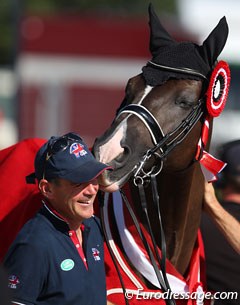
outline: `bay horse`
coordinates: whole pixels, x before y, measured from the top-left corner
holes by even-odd
[[[172,297],[168,300],[159,299],[158,291],[168,292],[168,286],[175,293],[179,293],[177,304],[197,304],[192,300],[186,297],[188,292],[198,291],[200,285],[199,268],[201,257],[201,240],[198,233],[203,192],[203,177],[199,161],[205,153],[198,144],[203,134],[205,119],[209,114],[209,109],[206,105],[205,93],[209,87],[213,89],[214,97],[213,106],[215,110],[216,93],[214,88],[218,88],[210,79],[216,59],[221,52],[227,39],[227,26],[225,18],[222,19],[201,46],[191,43],[176,43],[162,26],[151,5],[149,9],[151,36],[150,41],[150,50],[153,57],[143,69],[143,73],[130,79],[126,88],[126,95],[110,128],[96,140],[93,149],[96,158],[112,165],[114,169],[111,173],[104,175],[100,181],[101,188],[105,193],[103,212],[107,234],[106,243],[110,243],[110,248],[105,247],[105,257],[107,280],[108,299],[117,304],[172,304]],[[41,198],[37,185],[26,185],[25,176],[34,171],[33,165],[36,153],[46,139],[27,139],[0,152],[1,182],[0,245],[0,259],[3,258],[10,244],[24,223],[35,214],[41,205]],[[129,212],[126,208],[118,191],[124,185],[129,187],[131,196]],[[161,225],[165,231],[167,261],[161,266],[164,282],[156,271],[164,257],[164,236],[159,235]],[[157,180],[157,196],[152,200],[152,194],[156,195],[155,188],[149,181],[155,176]],[[146,195],[147,214],[143,215],[144,200],[139,200]],[[139,197],[135,184],[147,193]],[[158,200],[162,217],[162,225],[160,220],[158,207],[152,204]],[[146,215],[151,221],[150,227],[146,225]],[[207,142],[203,141],[203,148],[207,148]],[[154,238],[150,238],[150,228]],[[107,192],[113,192],[111,197]],[[222,73],[220,79],[224,81]],[[222,86],[218,92],[222,93]],[[144,291],[146,295],[140,294]]]
[[[125,92],[125,96],[110,127],[94,142],[93,151],[97,159],[112,166],[114,170],[103,174],[100,183],[105,192],[114,192],[112,201],[117,198],[115,208],[107,203],[109,199],[105,199],[105,217],[104,222],[108,222],[107,230],[113,230],[107,236],[114,244],[109,246],[119,268],[118,272],[126,282],[125,293],[131,290],[131,299],[130,304],[138,304],[137,295],[140,289],[145,291],[154,290],[164,286],[164,281],[157,273],[151,277],[138,260],[143,259],[137,253],[135,242],[139,237],[131,231],[134,223],[127,226],[129,215],[133,213],[136,218],[135,225],[142,226],[142,232],[139,227],[137,231],[140,236],[144,230],[148,236],[152,233],[151,248],[158,248],[153,256],[157,262],[158,250],[163,258],[162,241],[165,237],[167,261],[173,270],[173,274],[185,283],[185,287],[172,289],[176,291],[195,291],[200,284],[199,271],[196,266],[201,258],[196,256],[196,245],[201,215],[204,183],[204,178],[199,160],[203,149],[198,144],[202,136],[206,117],[209,118],[209,137],[205,139],[204,148],[208,149],[212,125],[212,119],[206,104],[206,95],[209,95],[210,78],[218,56],[221,52],[226,42],[228,31],[226,20],[222,18],[218,24],[201,46],[188,42],[176,42],[162,26],[151,4],[149,10],[151,36],[150,37],[150,50],[153,57],[142,70],[142,73],[129,79]],[[119,286],[114,281],[113,276],[110,271],[108,275],[108,284],[111,288],[109,294],[115,304],[122,304]],[[131,197],[131,211],[126,212],[123,203],[127,196]],[[121,198],[117,193],[128,182],[128,195]],[[133,284],[134,280],[127,276],[124,268],[128,269],[142,285]],[[151,185],[152,177],[156,177],[155,189]],[[196,304],[186,300],[176,304]],[[165,289],[169,288],[168,278],[165,277]],[[150,257],[152,252],[147,246],[146,255]],[[161,225],[166,236],[160,235]],[[117,258],[121,251],[122,259]],[[156,208],[156,199],[160,208]],[[196,279],[190,279],[191,273]],[[151,259],[151,265],[156,263]],[[162,219],[158,220],[161,212]],[[145,244],[144,238],[140,243]],[[152,279],[157,276],[158,281]],[[161,257],[158,262],[161,266]],[[150,303],[155,303],[151,298]],[[114,248],[119,247],[119,251]]]

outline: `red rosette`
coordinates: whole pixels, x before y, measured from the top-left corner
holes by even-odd
[[[210,81],[207,92],[206,93],[207,99],[206,101],[208,113],[213,117],[218,117],[223,110],[228,96],[231,76],[230,78],[230,70],[228,64],[224,61],[219,61],[217,65],[215,67],[211,75]]]

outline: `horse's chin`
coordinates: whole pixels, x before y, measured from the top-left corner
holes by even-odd
[[[115,180],[110,179],[110,177],[105,173],[104,173],[98,177],[99,188],[101,191],[108,192],[114,192],[120,189],[119,183],[118,179],[117,181]]]
[[[113,180],[109,179],[109,177],[105,175],[101,175],[99,178],[99,186],[100,190],[104,191],[105,192],[113,192],[117,191],[127,182],[129,177],[129,173],[127,174],[118,180]]]
[[[104,192],[108,192],[111,193],[119,190],[120,188],[117,182],[112,184],[105,186],[107,185],[103,185],[99,184],[99,189]]]

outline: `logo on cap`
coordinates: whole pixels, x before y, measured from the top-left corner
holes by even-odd
[[[74,154],[76,158],[78,158],[87,154],[87,152],[84,148],[84,146],[79,143],[73,143],[70,147],[70,154]]]

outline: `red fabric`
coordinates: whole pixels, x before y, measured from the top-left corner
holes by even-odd
[[[107,280],[107,288],[108,290],[122,287],[114,265],[109,252],[105,244],[105,261]],[[134,296],[129,302],[130,305],[151,304],[162,305],[166,305],[164,300],[151,298],[147,299],[141,299],[137,300]],[[122,293],[116,293],[108,296],[108,300],[115,304],[122,305],[126,305]],[[125,273],[121,272],[121,273],[126,289],[130,289],[137,290],[136,286],[132,283]],[[195,300],[180,300],[180,299],[176,301],[176,305],[194,305],[196,304]],[[153,290],[147,288],[142,281],[141,283],[144,288],[144,292],[152,292]],[[211,300],[205,300],[203,305],[211,305]],[[192,291],[195,291],[196,285],[191,286]],[[124,263],[128,264],[126,260],[123,257]],[[160,290],[156,290],[157,293]],[[206,291],[205,289],[202,290]],[[198,283],[201,284],[203,283]]]
[[[39,208],[40,198],[37,185],[30,184],[26,184],[25,177],[26,176],[34,171],[34,160],[36,153],[45,141],[42,139],[27,139],[29,140],[24,140],[10,147],[0,151],[0,201],[0,260],[2,260],[14,238],[25,222],[34,215]]]
[[[46,140],[40,139],[29,139],[20,142],[4,150],[0,151],[0,181],[0,192],[1,196],[0,211],[0,260],[2,260],[7,250],[18,232],[27,220],[33,216],[39,208],[41,203],[40,196],[37,185],[26,184],[25,179],[26,176],[34,171],[34,167],[33,167],[35,155],[38,150]],[[105,260],[107,279],[107,286],[108,290],[115,287],[121,287],[120,281],[111,257],[105,244]],[[156,304],[165,304],[164,301],[154,299],[142,300],[137,300],[134,298],[128,302],[132,305],[141,303]],[[122,294],[114,294],[109,297],[109,299],[117,304],[122,305],[126,304]],[[135,285],[131,282],[126,274],[122,271],[123,280],[128,289],[136,289]],[[204,263],[203,253],[201,239],[199,239],[200,247],[197,247],[193,255],[193,256],[200,253],[201,261]],[[178,305],[181,304],[188,305],[194,303],[190,303],[185,300],[177,302]],[[190,286],[194,286],[195,280],[193,280],[191,284],[191,278],[188,279]],[[196,268],[194,258],[192,262],[192,269]],[[127,265],[131,268],[124,256],[123,259]],[[145,291],[150,291],[145,286],[141,281]]]
[[[181,275],[169,261],[167,261],[167,273],[173,275],[177,278],[187,283],[190,292],[196,292],[197,287],[199,286],[203,287],[203,291],[206,291],[204,253],[203,243],[200,231],[198,233],[197,239],[190,263],[188,273],[185,278]],[[149,289],[137,274],[136,274],[126,258],[122,254],[122,252],[118,242],[118,229],[114,226],[115,220],[112,211],[112,201],[110,200],[109,206],[108,211],[109,209],[108,219],[110,223],[111,232],[117,248],[125,265],[134,275],[143,288],[142,292],[146,293],[146,299],[144,298],[133,296],[129,301],[129,305],[136,305],[144,303],[152,304],[165,305],[165,301],[162,299],[152,297],[151,299],[147,297],[147,292],[153,292],[157,293],[162,291],[158,290]],[[125,305],[123,293],[113,293],[112,289],[121,288],[121,285],[114,265],[110,254],[107,248],[105,248],[105,256],[107,279],[108,299],[115,304]],[[130,220],[129,215],[126,209],[124,209],[124,216],[127,229],[134,237],[135,241],[142,250],[142,242],[137,233],[135,227]],[[138,291],[137,287],[131,280],[123,270],[119,264],[118,265],[119,269],[122,276],[125,287],[128,290],[133,290]],[[185,299],[180,299],[176,300],[176,305],[195,305],[197,300]],[[151,241],[149,235],[143,227],[144,234],[147,239],[149,244],[151,245]],[[205,300],[204,305],[210,305],[210,300]],[[200,268],[200,281],[198,277],[199,266]],[[127,189],[124,190],[128,193],[128,200],[130,196]],[[143,250],[144,254],[148,257],[147,252]]]
[[[82,247],[77,236],[76,232],[74,230],[70,230],[69,233],[70,237],[76,248],[86,268],[87,270],[88,268],[88,267],[85,255]]]

